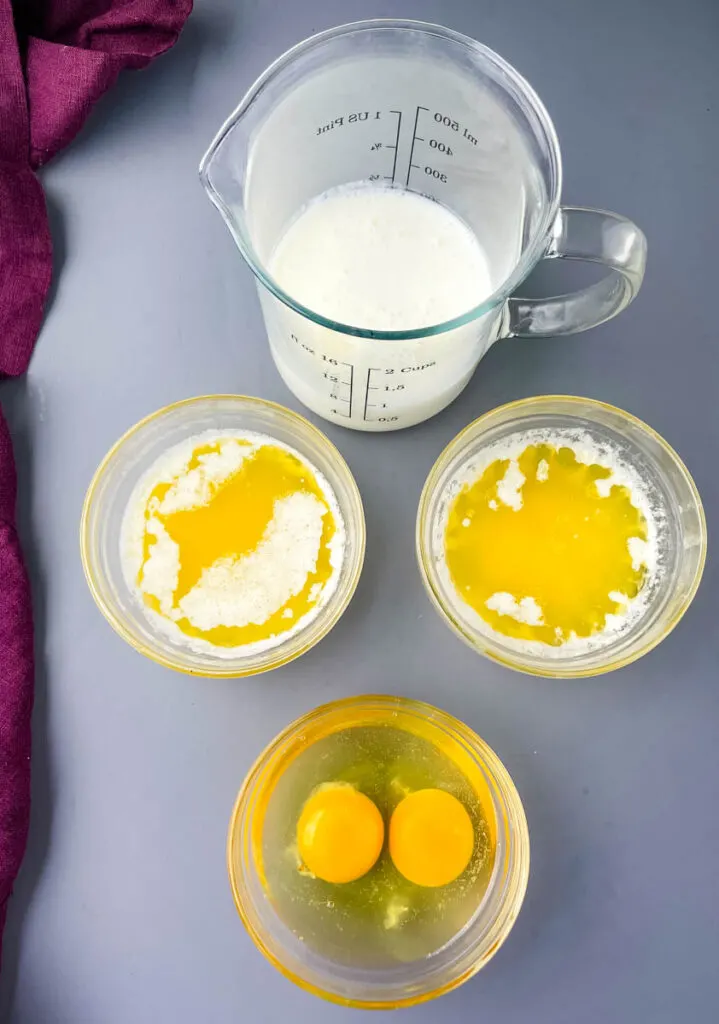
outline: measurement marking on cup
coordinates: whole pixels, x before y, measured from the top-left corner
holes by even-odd
[[[375,368],[369,367],[367,375],[367,381],[365,391],[365,397],[363,414],[363,418],[366,422],[368,409],[370,407],[369,398],[370,390],[374,390],[371,384],[372,372],[378,372],[380,368]]]
[[[387,409],[389,403],[380,401],[370,403],[370,392],[380,392],[388,397],[392,394],[405,391],[408,384],[406,375],[415,375],[431,369],[437,365],[435,360],[429,362],[395,368],[369,367],[367,374],[363,417],[365,421],[369,420],[368,409]],[[375,417],[380,422],[395,422],[400,418],[396,415]],[[373,382],[372,374],[381,374],[385,382],[381,384]]]
[[[349,403],[348,407],[349,411],[348,414],[351,419],[352,413],[353,385],[354,381],[354,368],[353,364],[344,364],[349,366],[350,370],[349,393]]]
[[[369,367],[367,375],[367,381],[365,391],[365,397],[363,417],[365,421],[369,420],[368,409],[383,409],[387,408],[387,402],[370,402],[370,392],[400,390],[405,390],[402,388],[384,387],[378,384],[372,383],[372,374],[393,374],[395,370],[389,369],[384,369],[377,367]],[[399,418],[396,416],[389,416],[385,417],[376,417],[380,421],[395,421]]]
[[[349,379],[343,379],[343,374],[330,371],[323,371],[323,377],[331,384],[330,393],[330,398],[336,402],[346,405],[346,411],[332,407],[331,412],[335,415],[339,415],[351,419],[353,398],[354,380],[354,367],[352,363],[338,360],[321,354],[320,359],[334,367],[346,367],[349,371]],[[348,393],[345,397],[341,393],[341,388],[348,388]]]
[[[330,399],[347,406],[346,412],[338,408],[331,409],[332,414],[342,416],[351,419],[352,411],[354,384],[354,365],[350,362],[338,360],[323,353],[317,351],[310,345],[300,340],[296,334],[290,332],[289,336],[292,342],[314,359],[318,359],[330,368],[323,371],[322,376],[330,385]],[[344,379],[344,374],[339,370],[341,366],[349,369],[349,379]],[[348,395],[344,398],[338,390],[344,387],[348,389]],[[332,368],[338,368],[337,372]]]
[[[365,389],[365,397],[363,417],[364,421],[389,422],[395,422],[399,421],[399,415],[390,414],[370,416],[368,410],[386,410],[391,409],[391,396],[407,390],[407,384],[399,380],[397,374],[416,371],[426,369],[436,364],[432,362],[418,367],[391,368],[369,367],[367,375],[367,381]],[[378,400],[370,402],[370,392],[377,392],[381,395],[372,395],[373,398],[385,397],[386,401]],[[381,383],[373,382],[372,374],[379,374],[385,382]]]
[[[398,119],[395,140],[395,144],[392,146],[387,146],[388,149],[394,149],[394,158],[391,179],[390,179],[394,185],[396,170],[402,119],[402,112],[398,110],[390,110],[390,113],[396,114]]]
[[[382,174],[375,172],[368,175],[368,181],[378,181],[382,179],[395,183],[395,179],[399,146],[402,118],[402,112],[398,110],[390,110],[389,113],[397,116],[397,124],[393,143],[378,141],[374,141],[369,144],[369,149],[370,153],[377,153],[381,155],[383,151],[393,151],[394,155],[392,165],[392,174]]]
[[[417,131],[419,115],[421,110],[429,111],[429,108],[418,105],[416,109],[411,146],[409,158],[409,163],[405,185],[408,188],[411,171],[415,165],[413,163],[414,149],[416,141],[418,141]]]

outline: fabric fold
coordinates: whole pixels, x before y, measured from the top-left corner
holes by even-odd
[[[0,377],[18,375],[26,370],[41,323],[52,270],[52,249],[44,195],[34,169],[44,164],[75,137],[98,98],[112,85],[123,68],[140,69],[173,45],[192,9],[192,0],[18,0],[0,0]],[[15,472],[9,434],[0,410],[0,952],[7,902],[25,849],[30,807],[30,722],[33,694],[33,639],[30,591],[15,527]]]
[[[30,590],[14,525],[15,476],[7,427],[0,416],[0,939],[4,924],[8,899],[25,850],[30,804],[30,725],[33,695],[33,635]]]

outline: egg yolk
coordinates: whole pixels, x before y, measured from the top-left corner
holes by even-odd
[[[379,810],[371,799],[347,783],[327,783],[317,788],[304,805],[297,825],[297,841],[299,853],[304,866],[313,876],[332,883],[347,883],[360,878],[372,868],[380,855],[384,839],[384,823]]]
[[[392,815],[389,828],[389,851],[395,867],[409,881],[419,886],[436,887],[445,885],[455,880],[466,868],[471,858],[474,845],[474,830],[470,816],[461,802],[448,792],[435,788],[420,790],[410,794],[399,803]]]
[[[445,535],[445,561],[458,595],[496,631],[512,638],[538,641],[557,647],[574,637],[588,637],[606,627],[608,615],[618,614],[637,596],[645,581],[646,569],[640,557],[648,536],[647,522],[626,486],[611,483],[612,470],[602,465],[582,463],[568,446],[528,445],[516,460],[498,459],[488,465],[479,478],[461,490],[450,508]]]

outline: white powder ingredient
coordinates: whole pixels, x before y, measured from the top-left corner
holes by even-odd
[[[512,458],[503,478],[497,483],[497,494],[500,501],[506,505],[517,511],[522,508],[523,502],[521,491],[526,479],[520,468],[516,458]]]
[[[605,648],[626,636],[644,616],[660,586],[666,570],[666,518],[662,499],[650,480],[619,446],[595,437],[585,430],[567,427],[530,429],[504,438],[473,453],[455,472],[445,486],[432,527],[432,548],[439,577],[446,595],[457,594],[444,558],[444,540],[450,508],[455,498],[463,488],[476,482],[490,464],[497,460],[509,460],[510,464],[497,488],[498,497],[503,504],[518,511],[522,506],[521,491],[525,480],[517,461],[528,446],[546,444],[557,448],[565,446],[571,448],[578,462],[588,465],[599,465],[611,471],[609,477],[595,481],[599,496],[606,497],[614,485],[626,487],[633,505],[642,513],[647,525],[647,540],[629,538],[628,547],[634,569],[645,566],[646,576],[640,593],[633,599],[614,591],[610,596],[622,607],[618,613],[607,615],[604,628],[590,637],[557,636],[565,642],[556,647],[538,641],[508,637],[498,633],[472,608],[462,600],[450,602],[460,616],[473,631],[491,638],[508,649],[549,659],[575,657]],[[541,606],[529,595],[513,595],[499,591],[488,599],[487,606],[531,625],[542,625],[541,621],[531,621],[531,616],[543,616]],[[548,478],[549,466],[544,459],[537,466],[537,479],[541,482]],[[494,510],[500,506],[492,499],[487,504]]]
[[[192,436],[163,453],[137,483],[126,509],[121,532],[121,557],[127,585],[142,601],[142,594],[153,595],[159,603],[162,615],[143,604],[143,610],[154,626],[171,640],[199,652],[225,658],[259,653],[278,645],[310,624],[336,591],[344,556],[345,528],[337,500],[328,482],[299,452],[269,436],[221,429]],[[189,637],[172,621],[185,617],[198,629],[206,630],[221,626],[260,625],[303,589],[308,576],[316,567],[326,506],[314,495],[300,491],[276,502],[273,517],[256,549],[239,559],[223,558],[206,568],[195,586],[173,607],[180,569],[179,549],[157,516],[206,504],[215,488],[236,472],[246,458],[267,444],[289,451],[309,467],[335,520],[336,529],[329,546],[332,574],[325,584],[314,584],[309,598],[317,603],[303,616],[292,622],[281,633],[240,647],[220,647],[201,638]],[[205,453],[197,459],[199,464],[188,472],[187,467],[198,448],[219,444],[219,451]],[[159,483],[171,484],[161,502],[149,497]],[[144,565],[144,532],[156,538]],[[292,609],[284,609],[283,618],[294,619]],[[142,566],[141,586],[136,581]]]
[[[632,566],[635,571],[644,566],[648,566],[651,556],[649,542],[637,537],[629,537],[627,544],[632,561]]]
[[[194,626],[204,631],[223,626],[260,625],[304,588],[309,573],[315,570],[320,546],[326,508],[314,495],[300,492],[276,501],[274,516],[256,550],[238,559],[224,558],[204,570],[199,582],[178,602],[182,612]]]
[[[199,456],[199,466],[179,476],[167,492],[158,508],[160,514],[167,515],[177,511],[197,507],[208,502],[212,494],[213,487],[225,480],[239,469],[243,461],[256,449],[256,445],[241,444],[236,438],[229,438],[221,444],[219,452],[209,452]]]
[[[497,611],[501,615],[507,615],[520,622],[535,626],[541,626],[544,622],[543,611],[533,597],[524,597],[518,602],[514,596],[507,592],[496,592],[486,600],[485,605],[491,610]]]
[[[172,601],[172,596],[177,587],[180,568],[179,546],[172,539],[159,519],[153,516],[147,522],[147,533],[156,539],[151,548],[150,555],[144,565],[141,591],[156,598],[159,602],[162,613],[172,618],[177,617]]]

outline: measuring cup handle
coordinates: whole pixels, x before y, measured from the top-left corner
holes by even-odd
[[[541,299],[510,298],[508,303],[509,315],[508,336],[523,337],[561,336],[576,333],[598,325],[617,315],[633,300],[641,285],[645,270],[647,243],[643,232],[632,222],[614,213],[579,207],[562,207],[556,219],[549,248],[544,257],[586,261],[603,265],[611,272],[595,284],[573,293]]]

